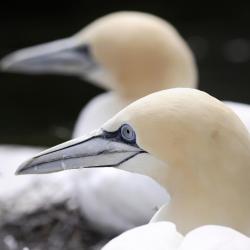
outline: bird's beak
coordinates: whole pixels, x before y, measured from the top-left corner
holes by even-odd
[[[35,74],[46,73],[55,73],[73,75],[81,76],[88,73],[92,67],[96,67],[94,60],[92,60],[90,49],[88,44],[80,43],[77,38],[73,36],[69,38],[59,40],[40,45],[35,46],[17,51],[12,53],[4,58],[0,61],[0,67],[2,71],[25,73]]]
[[[64,143],[47,150],[39,154],[21,165],[16,172],[16,174],[41,174],[54,172],[71,169],[89,168],[108,167],[117,167],[132,158],[141,153],[145,153],[145,151],[141,149],[136,145],[131,145],[107,136],[106,132],[102,130],[98,130],[89,136],[78,138]]]

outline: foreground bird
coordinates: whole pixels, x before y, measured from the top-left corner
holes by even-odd
[[[85,136],[56,146],[41,153],[24,163],[17,169],[17,174],[35,174],[50,173],[70,169],[112,167],[149,176],[154,179],[169,192],[171,198],[170,203],[163,206],[153,217],[154,222],[166,220],[175,223],[178,231],[184,234],[202,225],[211,224],[228,226],[250,236],[250,223],[248,219],[250,208],[250,198],[249,194],[250,184],[250,140],[248,131],[235,113],[221,102],[205,93],[194,89],[182,88],[177,88],[154,93],[138,100],[125,108],[100,128]]]
[[[179,233],[177,231],[175,225],[169,222],[160,222],[156,223],[153,223],[136,228],[128,231],[115,238],[102,248],[104,250],[132,250],[136,249],[151,250],[218,250],[250,250],[250,238],[230,228],[221,226],[209,225],[200,227],[191,231],[184,237]]]
[[[113,91],[98,96],[92,100],[82,112],[75,127],[74,137],[82,135],[100,126],[128,104],[137,99],[152,92],[163,89],[180,86],[193,88],[197,86],[197,74],[196,65],[192,54],[188,46],[172,25],[161,19],[152,15],[138,12],[120,12],[101,17],[72,37],[22,50],[13,53],[2,60],[1,66],[4,70],[29,73],[55,73],[75,75],[89,80],[105,88]],[[77,181],[80,205],[85,215],[97,226],[118,232],[147,222],[156,210],[169,199],[168,195],[150,180],[137,176],[132,176],[128,173],[121,173],[114,169],[108,171],[100,170],[98,176],[95,171],[83,173],[86,181]],[[239,113],[248,124],[247,112]],[[120,193],[126,193],[128,198],[120,197]],[[247,105],[244,109],[249,110]],[[100,213],[100,217],[95,215]]]

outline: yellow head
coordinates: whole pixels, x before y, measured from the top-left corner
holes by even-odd
[[[249,194],[250,186],[250,144],[248,132],[237,116],[221,102],[205,93],[194,89],[179,88],[157,92],[138,100],[130,105],[119,113],[99,130],[86,137],[80,138],[63,144],[44,152],[22,165],[17,173],[41,173],[59,171],[64,169],[88,167],[117,167],[121,169],[150,176],[166,188],[172,198],[166,212],[164,220],[169,220],[177,224],[177,228],[182,232],[186,232],[198,226],[206,224],[217,224],[229,226],[250,235],[250,224],[247,219],[250,209],[250,198]]]
[[[187,87],[196,87],[197,75],[196,67],[192,53],[186,43],[173,26],[164,20],[158,17],[149,14],[137,12],[118,12],[103,17],[90,24],[75,36],[80,42],[89,44],[92,50],[93,55],[97,62],[104,67],[111,76],[113,81],[103,83],[109,88],[114,88],[127,97],[134,99],[147,95],[155,91],[178,86]]]
[[[2,60],[1,65],[3,70],[33,73],[56,73],[76,75],[88,79],[102,87],[118,91],[120,95],[130,100],[134,100],[138,98],[159,90],[175,87],[196,87],[197,77],[196,65],[191,51],[186,43],[173,26],[161,18],[145,13],[128,11],[110,14],[98,19],[89,25],[72,37],[22,50],[13,53]]]

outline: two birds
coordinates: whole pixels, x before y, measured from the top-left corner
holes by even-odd
[[[114,91],[95,98],[82,113],[76,127],[75,136],[81,135],[100,126],[104,122],[131,102],[154,91],[174,87],[196,87],[197,77],[196,66],[191,52],[184,41],[172,26],[161,19],[151,15],[135,12],[122,12],[109,15],[98,20],[88,26],[82,31],[69,39],[65,39],[45,45],[19,51],[4,59],[1,67],[10,71],[19,71],[35,73],[48,72],[53,72],[76,75],[83,77]],[[107,214],[110,215],[117,211],[117,215],[111,224],[107,220],[101,223],[103,227],[108,224],[115,230],[121,231],[146,221],[154,212],[154,206],[168,201],[168,195],[164,193],[151,181],[123,173],[113,171],[109,174],[105,168],[101,177],[100,173],[96,185],[102,189],[103,182],[107,183],[107,189],[103,191],[101,196],[106,199],[113,190],[114,177],[124,184],[118,190],[119,194],[128,191],[127,202],[122,203],[123,196],[117,197],[108,204]],[[160,193],[158,200],[146,206],[149,211],[142,216],[139,222],[137,218],[143,210],[141,203],[150,201],[149,194],[153,197],[155,193]],[[136,168],[158,166],[155,160],[150,158],[143,166],[139,160]],[[86,210],[86,203],[83,199],[83,210]],[[140,158],[144,154],[140,153],[135,159]],[[138,183],[147,183],[138,188]],[[163,208],[158,216],[165,213]],[[116,204],[122,204],[118,209]],[[100,223],[99,217],[95,222]],[[189,152],[188,147],[184,150]],[[135,198],[131,199],[132,194]],[[101,200],[102,204],[106,202]],[[181,143],[181,135],[179,138]]]
[[[171,200],[158,211],[151,220],[152,224],[161,221],[169,221],[174,223],[180,233],[185,234],[201,226],[211,224],[229,227],[249,236],[250,232],[250,223],[247,219],[249,215],[250,203],[249,189],[250,185],[250,139],[249,132],[235,113],[223,103],[202,91],[186,88],[174,88],[153,93],[136,101],[129,105],[98,129],[87,135],[56,146],[37,155],[21,165],[16,174],[42,174],[71,169],[94,168],[106,168],[113,167],[134,173],[146,175],[154,179],[170,194]],[[250,249],[250,239],[242,235],[238,243],[248,247],[238,249]],[[135,240],[138,230],[135,234],[129,233]],[[202,234],[210,233],[204,228]],[[245,239],[242,244],[241,239]]]
[[[38,73],[59,73],[75,75],[89,79],[104,87],[113,89],[112,91],[101,95],[92,100],[82,112],[75,128],[74,136],[78,136],[97,128],[128,104],[137,99],[154,91],[178,86],[189,87],[196,87],[197,75],[196,66],[191,51],[179,34],[171,25],[159,18],[149,14],[134,12],[119,12],[101,18],[94,22],[72,37],[54,42],[19,51],[12,54],[3,59],[1,64],[3,69],[7,71]],[[96,226],[111,231],[120,232],[138,225],[146,223],[159,208],[163,204],[169,200],[168,194],[148,178],[119,172],[114,169],[103,171],[81,172],[86,178],[86,182],[76,181],[79,186],[77,193],[83,211]],[[127,197],[121,197],[119,193],[125,193]],[[113,182],[118,182],[119,188],[114,188],[118,186]],[[103,215],[98,218],[96,214]]]

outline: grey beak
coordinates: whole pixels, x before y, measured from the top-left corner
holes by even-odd
[[[87,137],[78,138],[59,145],[45,151],[25,162],[20,166],[16,172],[16,174],[42,174],[54,172],[71,169],[89,168],[108,167],[116,167],[139,154],[145,152],[136,145],[131,145],[121,141],[106,136],[105,131],[99,130]]]
[[[90,48],[88,44],[79,44],[78,40],[74,37],[71,37],[40,45],[35,46],[17,51],[12,53],[4,58],[0,61],[0,67],[2,71],[25,73],[33,74],[48,73],[53,73],[73,75],[77,75],[82,77],[90,71],[92,67],[97,67],[91,56]]]

